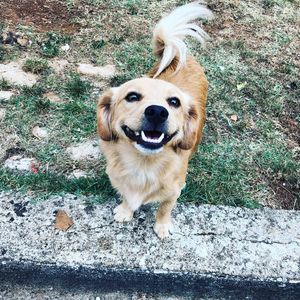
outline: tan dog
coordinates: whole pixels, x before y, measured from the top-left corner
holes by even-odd
[[[184,185],[189,160],[200,141],[205,120],[205,112],[208,84],[202,68],[193,58],[186,55],[187,50],[183,40],[186,35],[196,37],[201,43],[206,36],[205,32],[198,26],[189,22],[201,17],[207,19],[212,17],[211,12],[203,6],[195,2],[175,9],[171,14],[161,20],[154,29],[154,52],[159,58],[158,62],[149,73],[147,78],[134,79],[120,86],[109,90],[99,100],[97,113],[98,121],[98,130],[101,140],[101,148],[107,159],[107,172],[112,184],[122,196],[122,203],[114,209],[114,219],[118,222],[131,221],[134,212],[143,204],[158,200],[160,204],[157,212],[154,230],[161,239],[168,236],[172,228],[171,211],[174,207]]]

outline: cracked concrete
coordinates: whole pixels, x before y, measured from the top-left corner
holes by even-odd
[[[34,205],[29,199],[19,194],[0,192],[0,259],[2,267],[10,263],[29,262],[39,265],[48,264],[59,267],[102,269],[140,270],[149,274],[183,274],[187,273],[207,277],[237,278],[258,282],[268,281],[283,289],[287,284],[297,285],[299,290],[300,278],[300,212],[267,209],[253,210],[231,207],[203,205],[199,206],[179,204],[174,211],[175,231],[169,239],[161,241],[155,236],[153,229],[155,206],[146,206],[136,214],[132,222],[121,224],[114,223],[112,210],[116,204],[116,200],[100,205],[88,206],[89,198],[78,199],[74,196],[54,197]],[[59,209],[65,210],[74,221],[74,225],[65,233],[54,228],[55,212]]]

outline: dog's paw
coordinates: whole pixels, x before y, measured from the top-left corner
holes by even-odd
[[[133,212],[130,210],[126,208],[121,204],[115,208],[113,212],[114,212],[114,220],[117,222],[127,222],[132,220],[133,216]]]
[[[161,224],[163,223],[155,223],[154,227],[154,231],[160,239],[163,239],[169,236],[170,232],[171,234],[173,230],[173,226],[172,222],[168,222],[170,223]]]

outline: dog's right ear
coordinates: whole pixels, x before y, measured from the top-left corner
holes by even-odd
[[[97,109],[97,125],[98,133],[101,139],[105,141],[111,141],[116,139],[116,137],[113,133],[111,126],[112,116],[112,104],[113,92],[111,88],[110,90],[106,91],[101,97],[98,102]]]

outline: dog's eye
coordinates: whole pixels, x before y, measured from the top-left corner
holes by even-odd
[[[169,104],[169,105],[174,107],[177,108],[181,105],[180,100],[176,97],[170,97],[172,98],[168,98],[167,101]]]
[[[141,95],[138,93],[134,92],[130,92],[130,94],[129,92],[125,98],[126,101],[131,102],[135,102],[140,100],[141,99]]]

